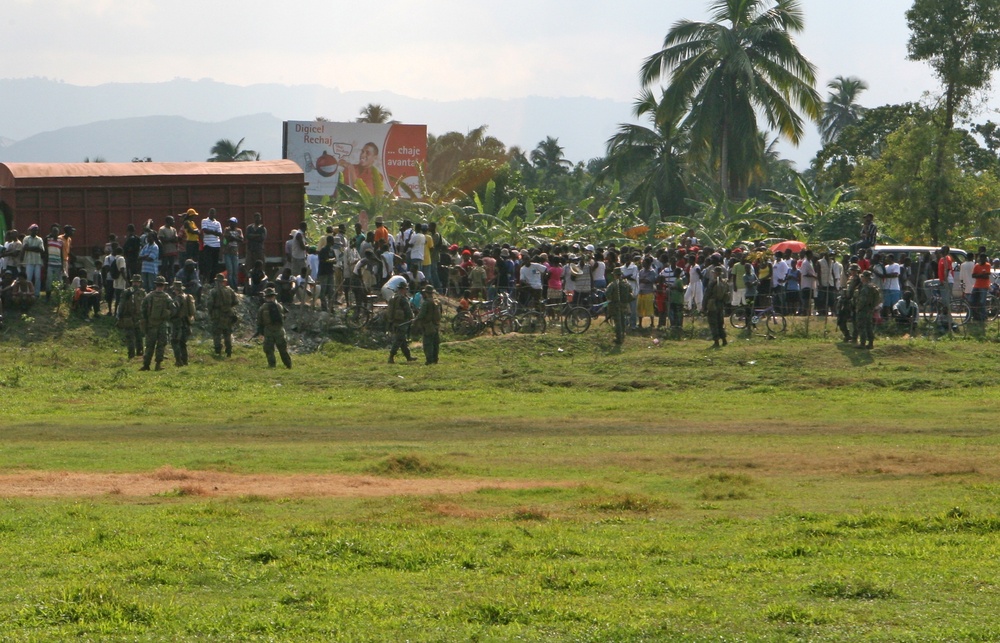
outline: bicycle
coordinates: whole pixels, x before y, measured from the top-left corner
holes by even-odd
[[[502,294],[492,301],[474,301],[468,311],[459,311],[452,320],[451,325],[453,332],[464,337],[473,337],[487,328],[495,335],[498,331],[502,334],[513,331],[512,324],[507,321],[511,316],[509,311],[511,306],[510,298],[506,294]]]
[[[750,330],[756,329],[762,319],[769,334],[784,333],[787,327],[785,317],[774,308],[772,295],[759,295],[755,300],[748,319],[746,307],[735,311],[729,316],[729,322],[733,328],[743,330],[749,326]]]
[[[574,306],[571,302],[565,301],[544,304],[546,317],[558,320],[561,324],[564,331],[573,334],[581,334],[589,329],[591,322],[591,314],[588,309],[580,306]]]
[[[940,290],[942,286],[951,288],[950,284],[943,284],[937,279],[924,281],[925,291],[931,295],[920,310],[920,318],[926,324],[941,324],[947,326],[947,321],[941,319],[942,315],[950,317],[951,329],[961,328],[971,320],[972,314],[970,305],[963,297],[957,298],[952,298],[949,304],[947,314],[944,310],[944,302]]]

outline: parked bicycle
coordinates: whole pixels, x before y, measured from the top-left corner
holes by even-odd
[[[756,299],[748,317],[746,307],[735,309],[729,319],[732,328],[754,330],[763,322],[769,334],[784,333],[787,327],[785,317],[774,307],[772,295],[759,295]]]
[[[925,291],[930,295],[920,311],[921,319],[927,324],[936,324],[941,325],[947,330],[949,317],[952,330],[962,327],[970,321],[972,314],[970,304],[962,297],[953,297],[946,309],[941,293],[941,287],[951,287],[950,284],[942,284],[940,280],[935,279],[924,281]]]

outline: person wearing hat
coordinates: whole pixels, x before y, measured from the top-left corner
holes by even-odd
[[[174,311],[174,301],[165,290],[167,283],[166,279],[161,275],[154,279],[154,290],[146,295],[142,300],[140,322],[140,328],[145,336],[145,350],[143,356],[143,367],[139,370],[148,371],[155,355],[156,370],[162,370],[162,363],[168,335],[168,324]]]
[[[186,259],[182,268],[175,275],[174,279],[182,281],[185,287],[185,291],[191,294],[195,297],[196,303],[200,303],[200,297],[202,286],[199,271],[195,259]]]
[[[188,356],[187,343],[190,336],[195,313],[195,302],[193,296],[184,292],[184,283],[176,280],[173,283],[173,290],[172,294],[174,307],[171,317],[171,344],[176,366],[188,366]]]
[[[194,209],[190,207],[184,214],[181,227],[183,232],[182,236],[184,241],[184,258],[192,260],[197,264],[200,253],[200,230],[198,220],[199,213]]]
[[[715,348],[727,345],[727,339],[725,327],[725,306],[731,299],[729,282],[723,278],[724,268],[717,265],[712,268],[712,277],[704,296],[704,308],[708,318],[708,322]]]
[[[143,337],[141,329],[142,313],[142,305],[146,293],[141,284],[141,275],[136,274],[131,277],[131,286],[122,292],[116,310],[116,326],[124,332],[129,359],[143,355]]]
[[[408,345],[408,335],[413,318],[413,314],[408,295],[408,285],[405,281],[399,285],[395,294],[390,300],[386,314],[391,329],[393,334],[388,363],[394,363],[396,353],[401,350],[408,363],[416,360],[412,357]]]
[[[608,302],[607,311],[608,319],[613,323],[615,331],[615,343],[621,345],[624,341],[626,325],[626,313],[629,309],[629,305],[634,298],[631,286],[624,278],[621,267],[615,267],[612,272],[613,279],[606,289],[606,297]]]
[[[241,248],[245,241],[243,231],[238,226],[238,220],[234,217],[230,217],[226,228],[223,233],[223,246],[222,251],[224,264],[228,277],[229,286],[233,289],[238,288],[239,257]]]
[[[287,349],[287,342],[283,326],[284,310],[276,301],[276,292],[273,288],[269,287],[263,291],[264,302],[258,310],[257,321],[257,335],[263,336],[263,349],[266,356],[269,368],[276,368],[275,348],[277,348],[283,364],[288,369],[292,369],[292,362]]]
[[[842,290],[837,310],[837,320],[838,328],[842,333],[844,342],[857,342],[857,325],[855,319],[855,309],[854,300],[857,292],[861,285],[860,269],[857,263],[851,263],[848,268],[848,273],[846,287]]]
[[[882,306],[882,296],[879,290],[872,282],[872,272],[867,270],[861,273],[860,280],[861,286],[857,289],[854,299],[856,333],[860,340],[858,348],[867,349],[873,348],[874,330],[874,315],[876,308]]]
[[[440,340],[441,305],[436,296],[435,290],[433,285],[428,284],[423,287],[422,292],[423,296],[420,307],[412,323],[413,331],[422,333],[422,344],[425,357],[425,363],[429,365],[438,363]]]

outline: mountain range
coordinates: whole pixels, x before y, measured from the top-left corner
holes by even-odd
[[[217,139],[244,140],[243,148],[259,151],[262,159],[281,159],[281,121],[311,120],[320,116],[333,121],[353,121],[362,107],[375,102],[390,109],[396,121],[428,125],[428,133],[464,132],[488,124],[488,134],[529,151],[548,136],[557,137],[567,159],[577,162],[604,155],[605,143],[621,123],[632,121],[629,103],[586,97],[559,98],[479,99],[440,101],[408,97],[388,92],[346,92],[318,85],[289,86],[270,84],[239,86],[208,80],[177,80],[155,83],[116,83],[82,87],[44,78],[0,79],[0,162],[79,162],[99,158],[109,162],[126,162],[138,157],[162,162],[207,160]]]

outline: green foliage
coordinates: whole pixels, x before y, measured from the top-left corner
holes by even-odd
[[[775,3],[752,0],[740,2],[717,0],[710,5],[713,22],[679,21],[667,34],[661,50],[645,60],[640,72],[643,85],[647,87],[663,78],[669,79],[662,101],[670,113],[686,112],[691,144],[689,152],[717,171],[720,186],[728,198],[744,198],[752,176],[760,164],[763,153],[758,135],[758,113],[781,136],[797,144],[803,134],[803,123],[797,109],[814,121],[820,118],[822,102],[815,88],[815,68],[797,49],[793,37],[804,25],[801,7],[796,0],[779,0]]]
[[[944,88],[944,119],[941,125],[944,133],[950,132],[954,124],[954,116],[974,91],[988,86],[993,72],[1000,64],[1000,5],[994,0],[952,0],[946,3],[935,0],[914,0],[913,7],[907,11],[906,16],[911,35],[908,45],[910,60],[928,61]]]
[[[865,161],[858,167],[855,178],[861,199],[869,205],[876,218],[885,222],[890,234],[905,243],[956,243],[975,233],[985,237],[995,237],[999,230],[990,212],[1000,198],[1000,182],[995,174],[979,172],[965,163],[957,152],[963,132],[944,133],[932,124],[912,123],[888,137],[887,145],[880,158]],[[939,168],[937,158],[944,158]],[[946,149],[939,157],[940,147]]]

